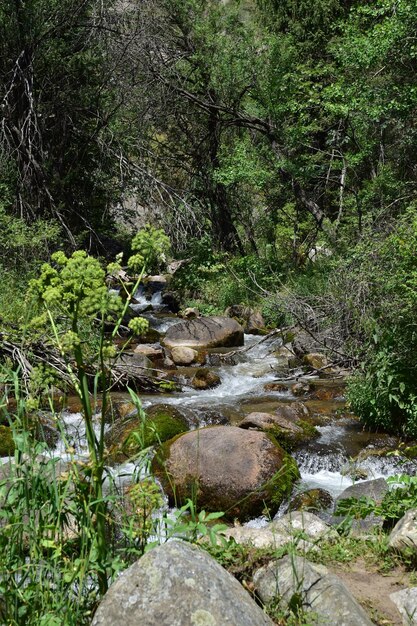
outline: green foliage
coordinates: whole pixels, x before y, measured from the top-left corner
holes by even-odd
[[[186,306],[195,306],[205,315],[223,314],[227,307],[236,304],[245,304],[265,306],[268,311],[269,301],[262,291],[266,292],[279,282],[282,276],[281,266],[267,248],[265,255],[261,256],[253,254],[242,256],[233,256],[229,254],[216,252],[213,247],[210,236],[206,236],[191,242],[187,251],[190,261],[179,270],[175,276],[175,287],[183,292],[186,302]],[[272,310],[268,317],[273,320]]]
[[[118,160],[112,153],[128,143],[129,133],[124,132],[119,97],[115,88],[120,57],[116,63],[109,50],[110,28],[104,28],[106,12],[113,2],[98,3],[94,0],[30,0],[26,2],[5,0],[0,13],[0,98],[2,102],[0,141],[2,160],[0,183],[8,189],[10,216],[23,219],[29,224],[39,218],[55,219],[64,236],[74,245],[74,235],[79,235],[81,239],[95,230],[107,231],[112,221],[108,208],[120,195],[120,174]],[[113,71],[113,78],[109,80],[109,71]]]
[[[362,279],[369,284],[367,296],[369,300],[367,315],[363,317],[361,325],[366,347],[361,369],[351,381],[348,390],[348,395],[352,408],[363,420],[365,424],[375,428],[381,427],[414,438],[417,433],[417,397],[415,351],[417,338],[414,319],[415,306],[417,299],[417,269],[415,253],[417,242],[417,220],[413,206],[391,233],[370,250],[360,252],[356,260],[361,271]]]
[[[32,293],[37,297],[50,309],[70,319],[72,324],[82,318],[91,319],[97,316],[111,315],[121,310],[121,300],[117,294],[109,291],[105,283],[105,273],[98,260],[90,256],[84,251],[77,251],[69,258],[62,252],[58,252],[52,255],[52,260],[56,263],[56,268],[47,263],[42,266],[40,277],[31,281],[30,288]],[[68,348],[77,341],[75,329],[67,332]]]
[[[219,542],[219,533],[227,529],[227,525],[220,523],[212,523],[224,516],[223,512],[212,512],[208,513],[204,510],[198,511],[192,500],[188,500],[175,514],[173,520],[167,520],[167,528],[169,536],[182,536],[188,540],[196,542],[207,538],[213,547]]]
[[[382,517],[389,526],[394,525],[397,521],[403,517],[408,510],[417,508],[417,477],[406,475],[390,476],[387,480],[391,487],[379,504],[375,500],[366,497],[345,499],[339,502],[337,506],[336,515],[346,515],[352,518],[363,519],[372,514],[378,517]]]
[[[145,265],[148,271],[159,269],[162,263],[166,262],[168,254],[170,250],[170,241],[168,237],[162,229],[157,229],[148,224],[135,235],[131,244],[132,250],[136,252],[142,258],[142,262],[138,265]],[[131,264],[130,259],[128,264]]]

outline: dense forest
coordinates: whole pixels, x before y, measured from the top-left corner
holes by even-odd
[[[32,614],[27,607],[39,591],[33,579],[25,588],[17,581],[13,608],[6,602],[4,624],[87,624],[96,600],[88,576],[96,576],[100,595],[107,590],[109,568],[122,569],[117,557],[105,565],[107,511],[102,489],[105,472],[104,420],[98,437],[93,428],[94,403],[90,396],[102,392],[102,416],[108,411],[106,391],[125,375],[122,365],[107,365],[128,335],[150,332],[143,318],[128,319],[129,288],[135,292],[145,274],[163,273],[169,261],[178,267],[169,286],[180,308],[195,307],[205,316],[222,316],[228,306],[252,307],[261,313],[267,334],[278,328],[302,331],[333,365],[349,371],[347,394],[349,406],[365,427],[398,435],[407,445],[417,438],[417,165],[417,1],[411,0],[74,0],[3,0],[0,6],[0,318],[1,387],[5,394],[1,427],[4,438],[11,421],[20,428],[13,434],[19,462],[35,429],[31,415],[54,404],[51,393],[72,390],[80,394],[91,461],[87,484],[81,478],[76,490],[79,503],[92,496],[91,516],[85,508],[81,525],[91,524],[94,534],[78,547],[77,564],[89,553],[90,570],[63,579],[84,589],[79,614],[60,619],[58,610],[40,606]],[[30,555],[34,561],[47,552],[51,560],[74,560],[55,546],[52,529],[50,538]],[[151,375],[144,377],[136,392],[158,388]],[[8,562],[11,570],[27,558],[26,548]],[[0,575],[0,617],[2,609],[4,573]],[[44,468],[43,488],[47,489],[49,466]],[[59,509],[60,520],[75,513]],[[113,288],[118,280],[123,283],[118,296]],[[146,498],[158,498],[150,486]],[[27,594],[21,607],[17,595]],[[27,545],[26,529],[19,540]]]

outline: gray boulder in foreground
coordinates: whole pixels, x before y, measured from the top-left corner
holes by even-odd
[[[417,586],[412,588],[404,589],[390,594],[390,598],[397,607],[401,615],[404,626],[417,626]]]
[[[323,626],[372,626],[373,623],[339,578],[328,571],[324,566],[312,564],[304,558],[292,555],[288,555],[281,559],[272,561],[257,571],[254,576],[255,588],[262,602],[266,604],[274,600],[280,599],[281,605],[284,610],[290,605],[297,605],[308,613],[308,623]]]
[[[400,552],[409,550],[410,548],[415,551],[417,548],[417,509],[410,509],[397,523],[394,527],[389,537],[389,547]]]
[[[112,585],[99,606],[92,622],[92,626],[272,626],[273,622],[269,619],[235,578],[220,566],[210,555],[196,547],[181,541],[171,541],[152,550],[123,572],[116,582]]]

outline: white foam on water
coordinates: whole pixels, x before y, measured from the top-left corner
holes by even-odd
[[[273,370],[273,366],[275,359],[264,360],[261,362],[244,363],[233,366],[227,366],[211,370],[217,373],[221,379],[221,384],[214,388],[197,392],[192,389],[185,390],[180,395],[163,398],[164,403],[188,406],[196,405],[203,406],[213,406],[213,400],[216,400],[216,404],[224,404],[228,405],[233,404],[240,400],[255,394],[263,392],[263,388],[266,383],[276,379],[276,375]]]

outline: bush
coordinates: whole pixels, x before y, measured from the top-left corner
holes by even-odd
[[[262,307],[268,291],[276,285],[282,276],[281,269],[276,262],[272,263],[266,258],[260,258],[256,255],[232,256],[225,253],[214,251],[210,237],[206,236],[200,240],[191,242],[187,251],[190,261],[177,274],[175,278],[175,286],[183,292],[187,306],[197,306],[201,312],[208,315],[221,314],[229,306],[236,304],[242,304]],[[267,310],[269,320],[274,317],[268,300]]]
[[[353,410],[361,417],[365,424],[373,428],[381,428],[410,437],[417,437],[417,361],[415,357],[417,349],[417,329],[415,318],[417,299],[417,217],[411,208],[389,235],[375,244],[358,258],[359,266],[368,285],[367,302],[368,311],[361,321],[365,348],[360,369],[349,385],[348,396]]]

